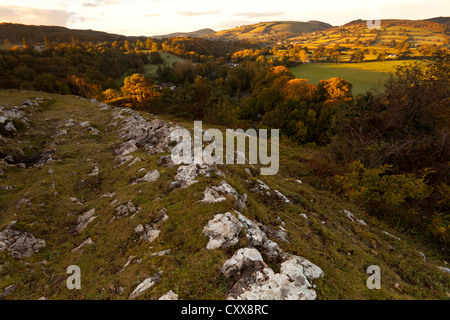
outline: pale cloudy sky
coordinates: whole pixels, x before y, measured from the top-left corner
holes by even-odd
[[[264,21],[287,20],[299,21],[318,20],[335,25],[341,25],[356,19],[396,18],[411,19],[424,19],[439,16],[450,16],[450,1],[446,0],[313,0],[306,1],[296,0],[229,0],[225,1],[199,0],[43,0],[0,0],[0,22],[10,22],[39,25],[55,25],[78,29],[90,29],[128,35],[154,35],[180,31],[192,31],[204,28],[219,30]]]

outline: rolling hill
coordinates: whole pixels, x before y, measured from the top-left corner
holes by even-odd
[[[297,21],[274,21],[272,22],[261,22],[256,24],[246,25],[217,32],[209,36],[213,38],[224,39],[245,39],[272,36],[277,36],[293,34],[297,34],[305,32],[310,32],[327,29],[333,27],[329,24],[318,21],[299,22]]]

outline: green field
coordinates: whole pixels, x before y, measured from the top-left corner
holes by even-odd
[[[183,62],[186,60],[182,58],[173,54],[162,51],[157,51],[160,53],[161,57],[164,61],[165,64],[171,65],[175,62]],[[154,75],[155,75],[159,65],[147,64],[145,66],[144,64],[145,74],[149,76]],[[131,69],[126,72],[120,77],[115,81],[121,86],[122,85],[123,85],[125,78],[137,72],[136,70]],[[144,53],[149,53],[150,51],[145,49]]]
[[[162,51],[158,51],[165,64],[171,65],[176,62],[183,62],[186,60],[182,58],[173,54]],[[148,64],[144,66],[147,75],[155,75],[159,65]],[[142,51],[145,52],[151,52],[149,51]]]
[[[395,66],[400,65],[413,60],[409,60],[405,61],[384,61],[376,62],[354,63],[340,63],[342,64],[325,63],[301,64],[290,69],[296,78],[308,79],[311,84],[318,84],[319,80],[328,79],[334,77],[341,77],[353,84],[353,93],[358,94],[363,93],[373,88],[381,90],[390,73],[395,72]]]

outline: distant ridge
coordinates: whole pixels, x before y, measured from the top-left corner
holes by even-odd
[[[177,37],[200,37],[211,34],[215,32],[214,30],[208,28],[204,28],[196,31],[190,32],[179,32],[171,33],[166,35],[162,35],[152,36],[152,38],[160,39],[164,38]]]
[[[0,42],[2,42],[6,39],[14,43],[22,43],[23,38],[26,38],[33,43],[39,43],[44,41],[44,36],[47,36],[50,41],[61,42],[70,42],[74,38],[81,41],[91,42],[104,41],[110,41],[123,40],[129,38],[131,39],[139,37],[130,37],[98,31],[69,29],[64,27],[56,26],[29,25],[10,23],[0,23]]]

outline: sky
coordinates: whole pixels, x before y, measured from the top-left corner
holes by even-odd
[[[216,31],[264,21],[302,21],[317,20],[337,26],[356,19],[387,19],[391,18],[408,19],[423,19],[441,16],[450,16],[450,1],[446,0],[311,0],[307,1],[295,0],[228,0],[224,1],[200,0],[40,0],[0,0],[0,22],[8,22],[38,25],[54,25],[77,29],[89,29],[133,36],[161,35],[173,32],[187,32],[205,28],[212,28]]]

